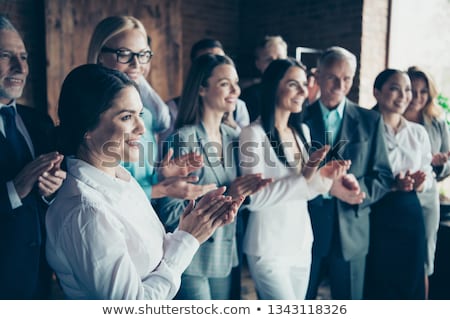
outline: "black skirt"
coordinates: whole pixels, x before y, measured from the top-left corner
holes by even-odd
[[[426,248],[424,222],[421,205],[415,192],[391,192],[372,206],[370,221],[370,244],[366,267],[365,299],[424,299],[425,295],[424,281],[425,275],[425,258]]]

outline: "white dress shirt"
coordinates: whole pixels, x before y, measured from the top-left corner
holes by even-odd
[[[434,178],[431,163],[432,156],[430,142],[425,128],[421,124],[414,123],[402,118],[397,134],[391,127],[385,123],[384,125],[386,142],[389,160],[393,174],[396,176],[400,173],[404,173],[409,170],[411,174],[421,169],[426,174],[426,178],[424,187],[424,191],[430,189],[432,186]]]
[[[289,168],[279,160],[268,139],[258,119],[257,120],[249,126],[242,129],[239,146],[240,154],[240,166],[242,175],[253,173],[262,173],[264,178],[273,178],[274,182],[270,184],[256,194],[250,196],[250,203],[247,208],[251,211],[244,239],[244,253],[255,256],[290,257],[294,259],[306,255],[310,256],[313,239],[312,229],[306,201],[322,193],[328,192],[331,187],[332,180],[321,176],[318,172],[308,181],[299,173],[296,167]],[[302,149],[302,153],[307,161],[307,153],[300,139],[296,136],[298,144]],[[310,135],[307,126],[303,125],[303,131],[306,139],[310,140]]]
[[[67,297],[73,299],[170,299],[174,297],[179,287],[181,274],[188,265],[199,246],[198,241],[188,233],[178,230],[171,234],[167,234],[142,189],[124,168],[118,166],[115,178],[81,160],[67,158],[67,177],[54,202],[50,207],[46,215],[47,238],[47,258],[50,265],[55,271]]]

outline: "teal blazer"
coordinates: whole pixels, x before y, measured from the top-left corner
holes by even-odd
[[[196,152],[202,155],[204,160],[204,166],[191,174],[199,177],[198,184],[209,184],[213,183],[219,186],[228,186],[238,175],[237,149],[238,133],[233,129],[223,124],[221,125],[223,156],[223,161],[216,155],[202,123],[183,127],[169,137],[166,146],[173,148],[175,157],[192,152]],[[232,267],[237,266],[238,262],[236,238],[236,221],[216,230],[214,234],[205,242],[201,245],[188,268],[186,269],[185,274],[193,276],[216,277],[224,277],[230,274]],[[179,218],[189,201],[166,197],[158,200],[158,215],[168,231],[174,231],[178,225]]]

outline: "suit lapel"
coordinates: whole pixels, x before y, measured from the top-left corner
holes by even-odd
[[[345,108],[342,121],[341,130],[339,135],[339,139],[349,141],[349,142],[353,140],[353,135],[354,137],[355,132],[357,132],[356,127],[358,126],[359,122],[359,115],[356,110],[354,104],[348,101],[347,100]]]
[[[311,146],[317,149],[323,146],[325,142],[325,126],[323,120],[322,113],[318,101],[317,101],[306,108],[305,113],[303,118],[303,122],[308,125],[310,130],[311,140]]]
[[[196,132],[198,140],[201,146],[204,158],[205,164],[208,168],[210,168],[215,177],[217,181],[219,186],[226,184],[227,178],[226,173],[223,166],[220,162],[219,156],[213,154],[212,151],[211,145],[207,145],[210,143],[205,129],[202,123],[196,127]],[[222,137],[222,144],[224,143],[223,139]],[[222,151],[224,156],[225,156],[224,151]],[[224,136],[222,131],[222,136]]]

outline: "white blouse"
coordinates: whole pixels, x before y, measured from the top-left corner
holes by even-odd
[[[384,124],[386,142],[389,160],[393,174],[396,176],[400,173],[404,173],[408,170],[413,173],[419,170],[425,172],[426,176],[424,191],[431,188],[434,178],[431,163],[432,156],[430,142],[425,128],[421,124],[414,123],[402,118],[399,129],[397,133],[388,125]]]
[[[55,271],[65,294],[72,299],[172,299],[179,288],[181,274],[189,264],[200,243],[190,234],[179,230],[171,234],[167,234],[142,189],[123,167],[117,167],[117,177],[113,177],[81,160],[67,158],[67,177],[54,202],[50,207],[46,215],[47,238],[47,258],[50,265]]]
[[[247,207],[250,211],[249,219],[244,238],[244,253],[256,256],[279,256],[290,257],[294,259],[305,254],[310,255],[313,239],[312,229],[307,205],[307,201],[320,194],[328,192],[332,184],[332,180],[321,176],[318,172],[308,181],[299,173],[296,167],[289,168],[279,160],[258,120],[242,130],[239,144],[240,156],[240,167],[242,174],[257,173],[262,173],[264,178],[273,178],[274,182],[255,194],[250,196],[250,203]],[[300,139],[296,137],[306,161],[307,153]],[[303,131],[305,136],[309,141],[310,137],[308,128],[303,124]]]

